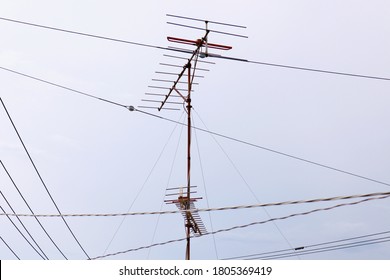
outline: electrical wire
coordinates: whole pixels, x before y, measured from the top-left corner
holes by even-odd
[[[77,90],[73,89],[72,88],[55,83],[33,76],[17,71],[4,67],[0,66],[0,69],[28,78],[44,83],[63,89],[79,94],[95,99],[101,101],[115,105],[127,108],[127,106],[118,103],[102,98]]]
[[[357,78],[372,79],[386,81],[390,81],[390,78],[370,75],[355,74],[353,73],[335,71],[318,69],[314,68],[310,68],[297,66],[281,64],[271,63],[258,61],[239,58],[233,57],[223,56],[219,55],[209,54],[210,57],[223,59],[241,62],[260,65],[267,66],[282,68],[293,70],[297,70],[304,71],[326,74],[338,75],[352,77]]]
[[[6,173],[12,184],[17,191],[19,195],[22,199],[26,205],[32,215],[35,215],[35,214],[31,207],[21,192],[19,187],[17,185],[13,178],[6,167],[5,167],[4,163],[0,160],[0,163]],[[43,231],[61,255],[66,259],[66,257],[62,251],[54,240],[45,228],[39,219],[35,216],[35,219]]]
[[[6,246],[13,254],[18,260],[20,260],[19,256],[15,253],[13,249],[8,245],[4,239],[0,236],[0,238],[2,241]]]
[[[198,238],[219,233],[232,231],[237,229],[241,229],[249,227],[256,225],[259,225],[278,220],[283,220],[288,219],[294,217],[303,216],[323,211],[327,211],[342,207],[356,205],[370,201],[388,198],[390,197],[390,195],[385,195],[387,196],[382,196],[373,198],[369,198],[361,200],[355,202],[339,204],[332,206],[324,208],[319,208],[305,212],[301,212],[292,214],[285,216],[270,219],[261,221],[258,221],[242,225],[232,227],[218,230],[211,232],[207,232],[202,235],[198,236],[190,236],[190,238]],[[144,246],[139,247],[117,252],[99,256],[90,259],[93,260],[105,258],[127,253],[141,250],[146,249],[153,247],[171,244],[171,243],[175,243],[187,240],[187,237],[183,237],[185,238],[176,239]]]
[[[384,185],[390,186],[390,184],[385,182],[374,179],[354,173],[320,163],[300,157],[294,155],[279,151],[246,141],[209,130],[196,127],[192,126],[192,128],[207,133],[223,138],[236,142],[250,146],[283,156],[287,157],[310,164],[345,174],[365,180]],[[130,111],[134,111],[156,118],[186,126],[186,124],[158,115],[138,109],[132,106],[125,105],[102,98],[83,92],[42,79],[13,70],[6,68],[0,66],[0,70],[1,69],[29,78],[51,85],[76,93],[98,100],[118,106],[128,109]]]
[[[372,193],[353,195],[322,198],[303,200],[294,200],[288,201],[267,203],[248,205],[229,206],[225,207],[209,208],[201,208],[186,210],[184,212],[188,211],[191,212],[200,212],[223,211],[230,210],[249,209],[262,207],[281,206],[304,204],[309,204],[323,202],[328,202],[342,200],[346,200],[362,198],[370,198],[377,199],[381,197],[385,197],[390,196],[390,192],[379,192],[375,193]],[[1,214],[0,212],[0,216],[5,215],[11,216],[28,217],[44,217],[48,218],[69,217],[111,217],[126,216],[149,215],[174,214],[183,213],[183,210],[177,210],[169,211],[162,211],[140,212],[111,213],[93,214],[91,213],[85,214],[26,214],[21,213],[15,214],[11,213]]]
[[[390,183],[388,183],[357,174],[327,165],[310,160],[290,154],[282,152],[253,143],[219,133],[213,131],[192,126],[194,129],[217,136],[223,138],[246,145],[273,153],[296,160],[300,161],[334,171],[365,180],[373,182],[379,184],[383,185],[390,186]],[[135,111],[157,118],[167,121],[171,122],[175,122],[177,121],[162,116],[136,109],[133,111]],[[181,125],[186,125],[185,123],[181,123]]]
[[[99,39],[107,40],[116,42],[129,44],[144,47],[153,48],[157,49],[168,50],[168,48],[166,48],[154,45],[135,42],[126,40],[103,36],[87,33],[58,28],[45,25],[37,24],[24,21],[16,20],[8,18],[0,17],[0,20],[31,26],[35,27],[42,28],[54,31],[58,31],[71,34],[85,36],[94,38]]]
[[[314,244],[302,246],[293,249],[294,251],[298,251],[305,250],[306,253],[306,249],[316,247],[338,243],[340,243],[348,241],[370,237],[381,235],[388,234],[390,233],[390,231],[384,231],[382,232],[374,233],[347,238],[330,241]],[[282,255],[291,253],[292,249],[283,249],[285,250],[280,250],[258,253],[245,255],[235,256],[236,257],[223,258],[223,260],[245,259],[265,258],[270,256],[274,257],[276,253]],[[342,245],[337,245],[339,246],[343,246],[346,244],[340,244]],[[381,238],[381,239],[388,238],[390,237],[383,237],[385,238]],[[365,241],[360,241],[363,242]],[[319,248],[322,249],[324,248]]]
[[[295,70],[315,72],[325,74],[339,75],[353,77],[358,78],[373,79],[386,81],[390,81],[390,78],[368,75],[357,74],[344,72],[325,70],[303,67],[289,65],[279,64],[257,61],[234,57],[225,56],[214,54],[208,53],[208,57],[216,58],[247,63],[288,69]],[[184,50],[168,48],[155,45],[147,44],[131,41],[103,36],[87,33],[75,31],[59,28],[23,21],[2,17],[0,17],[0,20],[20,24],[46,29],[50,30],[63,32],[71,34],[84,36],[111,41],[133,45],[137,46],[171,51],[189,53],[193,53],[189,50]]]
[[[299,256],[326,252],[338,250],[346,249],[363,246],[370,245],[387,242],[390,242],[390,235],[389,237],[367,240],[358,242],[354,242],[341,245],[324,247],[323,248],[308,250],[304,252],[299,252],[298,254]],[[289,254],[269,256],[261,259],[268,260],[284,258],[287,258],[291,256],[291,253]],[[246,260],[258,259],[256,258],[250,258]]]
[[[17,135],[29,159],[35,171],[38,176],[48,195],[53,204],[60,215],[62,214],[57,204],[51,194],[35,164],[22,139],[20,134],[17,129],[5,105],[2,99],[0,97],[0,100],[5,111]],[[62,217],[62,219],[65,225],[80,248],[89,259],[89,256],[79,241],[70,227],[66,221],[64,217]],[[63,256],[66,258],[64,255]]]
[[[379,180],[374,179],[351,172],[347,171],[324,164],[310,160],[290,154],[256,144],[230,136],[229,136],[209,130],[191,126],[194,129],[236,142],[269,152],[273,153],[296,160],[327,169],[372,182],[383,185],[390,186],[390,184]],[[0,66],[0,70],[1,69],[29,78],[51,85],[70,91],[101,101],[125,108],[131,111],[137,112],[156,118],[186,126],[187,124],[183,123],[158,115],[138,109],[133,106],[125,105],[118,103],[83,92],[64,86],[39,78],[16,71],[6,68]]]
[[[37,247],[42,254],[44,259],[48,260],[49,259],[45,253],[33,237],[30,232],[26,227],[19,217],[19,216],[16,215],[16,213],[6,197],[5,196],[1,190],[0,189],[0,194],[3,198],[7,204],[8,206],[15,215],[15,216],[19,222],[22,226],[23,228],[27,233],[33,242]]]

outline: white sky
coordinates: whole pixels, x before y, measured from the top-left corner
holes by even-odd
[[[390,38],[390,4],[386,1],[185,1],[93,1],[8,1],[0,0],[0,17],[7,18],[164,47],[168,46],[167,36],[198,39],[203,33],[166,24],[166,13],[245,25],[246,30],[212,26],[228,32],[243,32],[247,39],[211,34],[208,41],[233,46],[231,51],[219,54],[257,61],[390,78]],[[165,189],[185,185],[185,131],[169,122],[134,112],[4,71],[0,69],[1,96],[46,184],[63,213],[117,213],[143,211],[175,210],[174,206],[163,204]],[[359,78],[294,70],[209,58],[213,63],[193,93],[194,121],[196,126],[203,127],[202,121],[213,131],[272,149],[384,182],[390,183],[389,81]],[[163,56],[164,51],[47,30],[0,20],[0,66],[44,79],[126,105],[141,106],[153,78],[161,78],[154,71],[181,71],[162,67],[159,63],[183,63]],[[198,131],[194,135],[192,184],[198,186],[198,195],[205,198],[196,204],[200,208],[240,205],[388,191],[389,187],[224,139]],[[286,249],[388,231],[389,199],[384,199],[275,222],[283,237],[274,224],[269,223],[195,239],[192,243],[192,259],[226,258]],[[127,217],[109,247],[110,242],[122,218],[67,218],[68,223],[91,257],[185,237],[182,216],[176,215]],[[0,157],[36,214],[56,214],[55,210],[20,143],[2,107],[0,111]],[[200,214],[208,230],[212,231],[269,219],[261,208],[207,213]],[[303,256],[300,259],[390,259],[390,243],[372,245]],[[69,259],[86,259],[59,218],[41,218],[42,223]],[[111,257],[119,259],[184,259],[185,243],[179,242]],[[1,216],[0,234],[22,259],[40,259],[20,236],[6,217]],[[24,223],[51,260],[63,258],[32,218],[23,218]],[[29,213],[4,171],[0,168],[0,188],[17,213]],[[333,205],[339,202],[266,208],[273,218]],[[12,253],[0,242],[0,259],[14,259]],[[179,121],[183,112],[152,112]],[[0,198],[0,205],[10,213],[5,201]]]

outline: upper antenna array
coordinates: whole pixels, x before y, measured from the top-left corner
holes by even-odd
[[[189,93],[194,92],[193,86],[198,84],[194,79],[204,78],[204,73],[211,70],[199,65],[211,65],[215,62],[201,60],[198,58],[214,57],[219,55],[209,53],[209,49],[213,49],[219,51],[228,51],[233,47],[209,42],[209,34],[213,33],[244,38],[248,37],[240,34],[222,31],[209,28],[209,25],[225,26],[229,28],[245,29],[245,26],[181,16],[169,14],[167,16],[175,19],[194,22],[202,22],[204,27],[195,26],[173,22],[167,22],[168,24],[186,28],[190,28],[204,31],[203,36],[193,39],[167,36],[168,41],[175,44],[179,44],[196,47],[195,49],[181,48],[173,46],[168,46],[169,49],[182,52],[183,56],[176,56],[164,54],[164,58],[170,58],[172,61],[159,63],[164,69],[155,72],[159,76],[152,79],[152,84],[148,87],[150,90],[146,92],[147,98],[141,100],[145,102],[149,105],[142,105],[137,107],[142,108],[163,110],[179,110],[189,97]],[[186,59],[186,64],[177,64]],[[178,73],[173,71],[178,68],[182,70]],[[191,55],[188,59],[184,54],[189,54]],[[157,97],[163,97],[163,100],[158,100]],[[168,100],[171,96],[173,100]]]

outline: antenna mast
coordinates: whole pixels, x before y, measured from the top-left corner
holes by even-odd
[[[192,76],[195,72],[196,63],[202,46],[207,42],[207,36],[209,32],[207,30],[205,35],[202,39],[198,39],[196,42],[197,47],[193,54],[184,67],[178,78],[171,89],[169,93],[165,98],[161,105],[158,109],[160,111],[163,107],[171,94],[173,90],[181,96],[186,104],[187,122],[187,175],[186,196],[179,196],[178,201],[180,205],[181,210],[185,211],[185,219],[186,241],[187,241],[185,259],[190,261],[190,253],[191,245],[190,247],[191,237],[191,230],[200,233],[199,229],[195,229],[198,227],[196,221],[195,222],[191,210],[191,205],[193,205],[191,198],[191,126],[191,108],[192,110],[191,100],[192,82],[194,77]],[[180,79],[187,70],[187,94],[185,97],[176,87],[176,85]],[[192,61],[194,61],[194,73],[191,73]],[[168,36],[168,41],[170,38]]]
[[[167,194],[165,196],[174,196],[178,195],[177,199],[165,200],[165,203],[174,204],[182,211],[181,213],[184,218],[185,222],[186,242],[187,240],[186,248],[185,259],[190,261],[191,255],[190,253],[191,249],[191,231],[196,237],[203,234],[207,231],[193,203],[202,197],[191,197],[191,193],[197,193],[191,190],[197,186],[191,186],[191,112],[192,108],[191,101],[191,97],[193,81],[195,77],[204,77],[195,75],[196,70],[209,71],[206,69],[196,68],[199,57],[204,58],[209,56],[209,49],[225,50],[229,50],[233,47],[208,42],[208,36],[210,32],[241,37],[247,37],[241,35],[211,30],[208,27],[209,24],[222,25],[233,27],[244,28],[246,27],[235,25],[186,17],[171,15],[167,14],[167,16],[183,20],[191,20],[197,22],[204,22],[205,28],[190,26],[176,23],[166,22],[172,25],[205,31],[204,36],[200,39],[194,40],[172,37],[167,37],[169,42],[194,46],[196,47],[194,51],[186,49],[168,47],[169,49],[191,55],[186,64],[182,66],[161,63],[161,65],[173,67],[182,67],[181,71],[178,75],[177,79],[173,81],[162,79],[154,79],[154,81],[167,82],[173,82],[172,87],[149,86],[149,88],[169,90],[167,94],[155,93],[145,93],[149,96],[164,96],[163,101],[153,100],[142,100],[148,102],[161,102],[160,107],[144,106],[137,106],[141,108],[148,108],[162,110],[179,110],[175,108],[164,105],[182,104],[185,103],[185,108],[187,115],[187,180],[185,188],[181,187],[167,189],[167,191],[177,191],[173,193]],[[175,97],[183,100],[183,102],[177,102],[167,101],[171,97]],[[186,84],[188,89],[181,89],[176,86],[179,84]],[[170,75],[177,75],[169,72],[155,72],[159,74]],[[166,55],[168,57],[183,59],[184,58]],[[213,62],[200,61],[198,62],[214,64]],[[183,76],[187,76],[187,81],[182,80]],[[182,94],[185,90],[188,94]],[[205,51],[201,52],[204,46]]]

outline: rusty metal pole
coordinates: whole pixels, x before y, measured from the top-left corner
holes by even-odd
[[[187,205],[186,210],[190,210],[190,194],[191,190],[190,183],[191,159],[191,64],[189,60],[187,67],[188,69],[188,93],[186,101],[187,103],[188,126],[188,131],[187,129],[188,134],[187,153],[187,198],[188,202]],[[187,243],[186,256],[186,260],[190,260],[190,230],[191,220],[190,222],[188,217],[187,219],[187,223],[186,227],[187,235]]]

